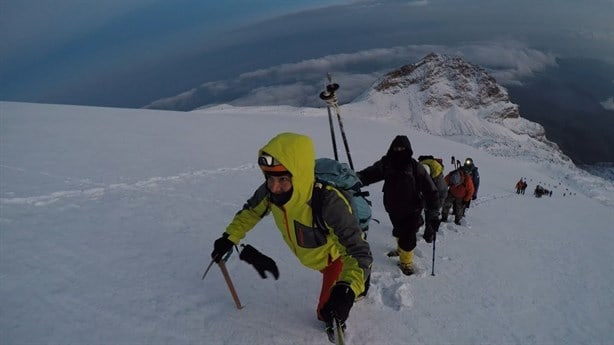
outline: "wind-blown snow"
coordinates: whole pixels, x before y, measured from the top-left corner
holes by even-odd
[[[0,102],[0,337],[2,344],[104,343],[109,344],[328,344],[321,325],[314,316],[322,275],[301,266],[284,244],[270,217],[263,220],[245,240],[277,261],[281,278],[262,280],[254,269],[233,255],[227,265],[244,308],[238,312],[216,266],[201,280],[214,241],[263,179],[256,163],[257,149],[280,131],[296,131],[313,137],[319,157],[332,157],[326,109],[279,107],[239,108],[224,106],[186,113]],[[431,154],[442,157],[450,171],[449,156],[474,158],[482,176],[479,198],[472,203],[464,225],[443,224],[436,241],[435,276],[431,276],[432,247],[420,239],[416,252],[417,276],[405,277],[385,253],[394,246],[390,223],[382,206],[381,185],[370,186],[375,216],[381,223],[373,222],[368,235],[374,257],[372,285],[368,298],[355,304],[348,321],[347,344],[611,344],[614,340],[614,231],[614,185],[554,159],[544,160],[539,147],[493,147],[516,156],[496,156],[467,138],[443,138],[412,129],[390,110],[391,118],[374,117],[371,107],[359,103],[340,107],[355,166],[360,170],[381,157],[396,134],[408,134],[416,155]],[[530,192],[538,182],[554,192],[552,197],[534,198]],[[513,189],[520,176],[528,179],[527,196],[516,195]]]

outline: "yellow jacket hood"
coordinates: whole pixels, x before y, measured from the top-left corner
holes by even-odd
[[[294,205],[298,203],[305,203],[309,201],[311,197],[313,185],[315,181],[315,150],[312,140],[307,136],[295,133],[281,133],[273,138],[263,147],[259,150],[258,155],[260,155],[264,152],[272,156],[280,162],[292,174],[293,194],[290,200],[286,205]]]

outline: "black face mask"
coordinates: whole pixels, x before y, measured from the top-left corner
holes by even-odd
[[[411,160],[411,156],[407,150],[402,150],[404,151],[393,151],[389,152],[388,156],[389,156],[392,166],[396,168],[400,168],[405,167],[409,164]]]
[[[280,194],[276,194],[269,191],[270,193],[270,199],[272,203],[278,206],[282,206],[289,201],[291,197],[293,192],[293,188],[292,188],[288,191]]]

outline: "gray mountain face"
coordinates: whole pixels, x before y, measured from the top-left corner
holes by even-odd
[[[431,53],[416,63],[403,66],[387,74],[375,83],[371,89],[356,100],[360,102],[365,102],[375,107],[374,113],[380,117],[401,117],[402,122],[408,122],[411,126],[432,134],[450,137],[454,140],[478,147],[497,155],[514,156],[522,154],[537,160],[546,160],[567,164],[571,163],[570,159],[559,150],[557,145],[547,139],[544,127],[521,116],[518,105],[511,102],[506,89],[500,85],[482,68],[467,62],[459,57],[453,57]]]
[[[419,86],[420,91],[428,94],[426,104],[430,107],[444,109],[457,105],[466,109],[475,109],[501,102],[507,104],[502,113],[490,114],[494,117],[513,118],[519,118],[518,107],[510,102],[506,91],[498,85],[495,79],[479,66],[470,64],[459,57],[449,57],[431,53],[418,63],[404,66],[385,75],[383,79],[375,87],[376,91],[396,93],[401,88],[414,84]],[[443,82],[449,87],[448,92],[440,93],[436,86]]]

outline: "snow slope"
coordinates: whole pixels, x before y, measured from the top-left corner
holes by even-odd
[[[296,131],[314,137],[318,156],[333,156],[325,109],[278,107],[235,108],[224,106],[189,113],[0,102],[0,339],[2,344],[102,343],[107,344],[328,344],[315,310],[322,276],[301,266],[282,241],[270,217],[263,220],[245,240],[277,261],[281,278],[262,280],[254,269],[232,256],[227,265],[245,309],[237,311],[217,267],[213,268],[205,280],[200,280],[215,240],[263,178],[256,164],[257,149],[280,131]],[[472,157],[481,170],[480,197],[471,205],[465,225],[443,224],[436,243],[435,276],[431,276],[432,246],[420,240],[415,254],[419,275],[404,277],[385,253],[393,247],[390,224],[382,206],[381,185],[369,186],[378,223],[372,223],[369,239],[374,257],[372,285],[368,298],[355,304],[348,321],[347,344],[587,344],[610,344],[614,342],[614,250],[614,185],[570,167],[525,156],[521,147],[516,157],[495,156],[484,150],[412,129],[397,118],[373,118],[370,108],[356,104],[341,107],[354,163],[359,170],[381,157],[396,134],[408,134],[416,154],[434,154],[449,162],[449,157]],[[529,194],[537,182],[554,191],[553,197],[536,199]],[[529,179],[528,195],[516,195],[513,188],[520,176]]]

